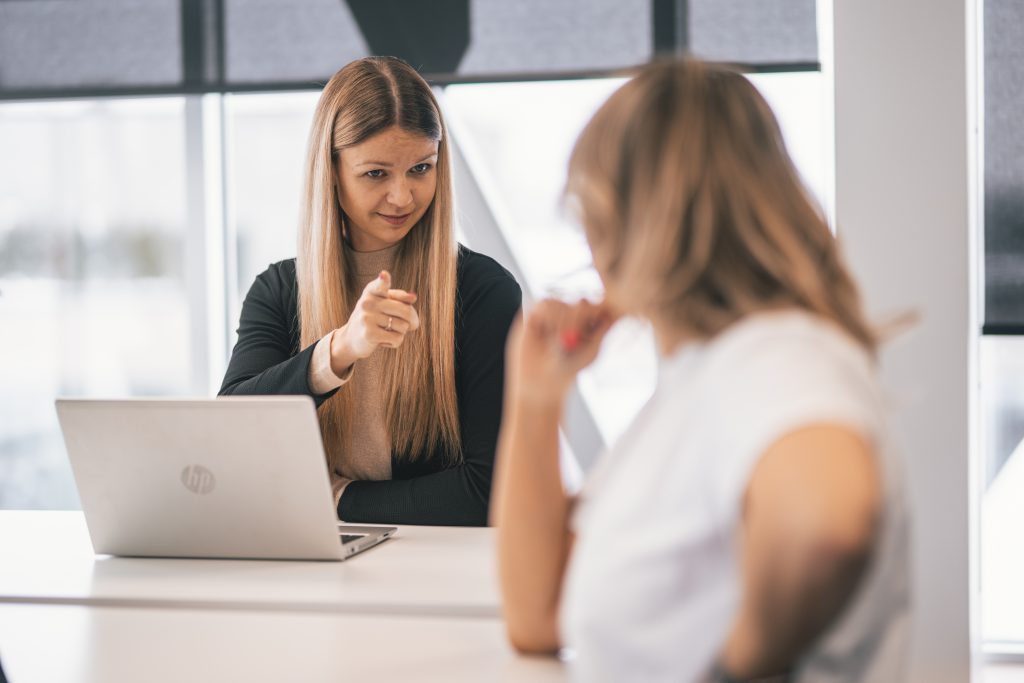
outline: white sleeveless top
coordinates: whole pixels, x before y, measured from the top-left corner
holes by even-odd
[[[804,313],[788,311],[757,314],[737,323],[705,344],[690,344],[662,362],[656,392],[629,429],[595,467],[583,489],[571,522],[576,538],[564,586],[560,623],[574,681],[597,683],[604,681],[691,682],[705,674],[724,642],[740,599],[741,577],[736,544],[742,501],[754,464],[782,436],[804,426],[824,422],[849,426],[875,445],[884,482],[885,507],[878,544],[868,573],[841,617],[801,663],[795,680],[802,682],[902,681],[909,619],[906,520],[900,469],[887,440],[883,400],[873,364],[864,350],[833,325]]]

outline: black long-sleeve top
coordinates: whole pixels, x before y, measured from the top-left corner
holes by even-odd
[[[483,526],[487,523],[493,466],[502,407],[505,343],[509,329],[521,303],[521,289],[511,274],[491,258],[459,246],[455,323],[455,380],[462,445],[461,463],[447,468],[441,452],[411,460],[392,455],[392,479],[384,481],[354,481],[348,484],[338,504],[338,517],[350,522]],[[219,395],[310,395],[318,406],[343,387],[322,395],[312,394],[307,382],[314,344],[300,350],[295,259],[275,263],[257,277],[243,303],[236,342]]]

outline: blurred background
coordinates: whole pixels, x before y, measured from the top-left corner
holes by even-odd
[[[622,70],[661,55],[691,54],[741,64],[776,111],[792,155],[812,194],[832,216],[832,82],[822,63],[819,28],[828,0],[430,0],[0,0],[0,407],[0,508],[75,509],[79,503],[53,408],[54,397],[182,396],[215,394],[234,340],[240,302],[253,278],[270,263],[294,256],[302,157],[318,90],[336,69],[361,55],[392,54],[409,60],[435,86],[452,134],[460,241],[499,260],[517,276],[528,298],[601,296],[582,233],[559,203],[568,152],[584,122],[625,77]],[[1024,651],[1024,544],[1014,541],[1024,507],[1024,345],[1024,107],[1024,5],[1014,0],[984,1],[983,164],[983,230],[976,282],[984,323],[975,331],[984,482],[982,557],[985,636],[991,650]],[[568,463],[584,471],[601,447],[615,439],[653,390],[657,361],[648,329],[629,320],[614,331],[602,360],[581,378],[564,444]]]

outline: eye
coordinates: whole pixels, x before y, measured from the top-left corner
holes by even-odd
[[[427,163],[420,163],[413,167],[412,167],[411,171],[415,174],[421,175],[425,174],[431,170],[433,164]]]
[[[368,177],[376,179],[383,178],[385,174],[385,171],[381,169],[374,169],[363,174]]]

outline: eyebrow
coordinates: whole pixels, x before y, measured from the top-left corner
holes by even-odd
[[[374,161],[370,160],[356,163],[355,166],[362,166],[369,165],[385,167],[391,168],[393,164],[381,161]],[[438,152],[434,152],[429,154],[413,164],[416,165],[430,159],[438,156]]]

